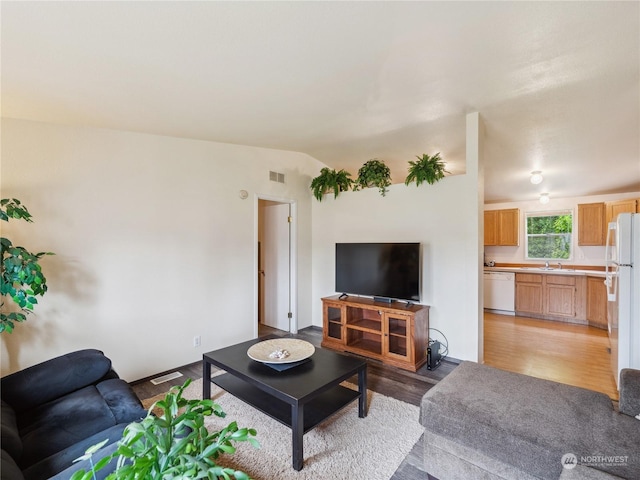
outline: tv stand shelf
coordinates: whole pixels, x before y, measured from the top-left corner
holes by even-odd
[[[366,331],[370,331],[378,333],[380,332],[381,324],[379,321],[377,322],[369,320],[363,320],[355,322],[349,324],[349,328]]]
[[[371,298],[352,296],[340,298],[339,294],[330,297],[323,298],[323,336],[322,347],[353,353],[380,360],[385,363],[415,372],[426,363],[426,352],[428,345],[429,315],[429,306],[402,302],[378,302]]]

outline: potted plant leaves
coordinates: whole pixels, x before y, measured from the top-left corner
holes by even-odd
[[[354,185],[354,190],[362,188],[377,187],[381,195],[385,196],[388,190],[387,187],[391,185],[390,170],[388,166],[382,161],[375,158],[364,163],[362,167],[359,169],[357,178]]]
[[[12,333],[16,322],[25,322],[27,314],[32,313],[34,306],[38,303],[36,297],[44,295],[47,290],[47,281],[41,269],[39,262],[43,256],[53,254],[49,252],[33,253],[20,246],[14,245],[9,239],[2,237],[0,241],[1,267],[1,279],[0,292],[3,299],[0,304],[3,308],[0,314],[0,333],[5,332]],[[0,219],[9,222],[9,218],[25,220],[32,223],[32,217],[27,208],[18,200],[14,198],[0,200]],[[4,297],[11,299],[21,311],[5,313],[4,304]]]
[[[432,184],[444,178],[445,174],[450,173],[445,168],[445,163],[441,158],[439,152],[431,156],[424,154],[421,157],[417,155],[418,161],[409,161],[409,173],[404,183],[408,186],[411,182],[415,181],[417,187],[424,182]]]
[[[205,424],[205,417],[213,414],[221,418],[225,417],[225,413],[219,405],[210,399],[189,400],[183,397],[183,392],[192,380],[188,379],[182,386],[172,388],[163,399],[152,405],[147,416],[142,421],[129,424],[126,428],[115,452],[94,462],[93,457],[106,442],[92,446],[77,461],[88,460],[91,467],[88,471],[80,470],[71,475],[71,480],[94,480],[96,472],[105,468],[112,460],[116,462],[115,470],[106,477],[109,480],[151,479],[200,479],[249,480],[249,476],[244,472],[223,466],[218,463],[219,457],[224,454],[233,454],[236,450],[235,443],[248,442],[258,449],[259,444],[255,438],[256,432],[253,428],[239,428],[235,420],[219,431],[209,432]]]
[[[323,195],[327,193],[333,192],[336,199],[340,192],[347,191],[350,189],[353,183],[353,179],[350,178],[351,174],[342,169],[338,171],[326,167],[321,169],[320,175],[316,177],[312,180],[310,188],[312,189],[314,197],[319,201],[322,201]]]

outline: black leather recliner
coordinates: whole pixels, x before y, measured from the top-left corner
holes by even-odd
[[[89,447],[109,438],[108,444],[95,456],[100,458],[115,450],[117,441],[121,439],[124,428],[130,423],[141,419],[147,414],[141,403],[127,382],[119,378],[112,368],[111,362],[100,350],[88,349],[74,352],[49,360],[4,377],[0,379],[1,410],[1,480],[40,480],[54,477],[68,479],[74,471],[80,468],[90,469],[86,462],[72,463]],[[101,471],[102,478],[108,471]]]

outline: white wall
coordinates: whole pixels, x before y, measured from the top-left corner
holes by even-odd
[[[423,249],[423,263],[421,303],[430,305],[430,326],[441,331],[448,338],[449,354],[453,358],[478,361],[479,357],[479,302],[482,297],[479,282],[480,247],[478,241],[479,220],[481,205],[478,196],[478,179],[477,168],[467,162],[467,174],[447,177],[434,185],[408,186],[401,184],[392,185],[384,198],[375,188],[343,193],[335,200],[332,195],[325,195],[322,202],[313,202],[313,325],[322,326],[321,298],[335,293],[335,242],[421,242]]]
[[[50,250],[57,254],[42,261],[50,289],[31,316],[10,335],[2,333],[2,375],[75,349],[92,347],[104,350],[124,379],[133,380],[201,359],[201,353],[253,337],[256,317],[255,196],[259,194],[297,201],[298,269],[298,324],[300,329],[311,324],[311,197],[308,184],[321,165],[306,154],[116,131],[71,127],[9,119],[2,119],[2,198],[16,197],[26,203],[36,222],[3,222],[3,235],[33,251]],[[269,170],[286,173],[286,185],[268,181]],[[201,348],[192,347],[193,335],[202,335]],[[240,189],[249,191],[249,198],[243,201],[239,196]]]
[[[487,204],[484,209],[491,210],[513,208],[520,208],[519,246],[515,247],[497,246],[484,246],[485,261],[494,261],[498,263],[540,263],[540,261],[526,261],[526,249],[525,238],[526,234],[525,217],[526,212],[543,212],[563,210],[571,210],[573,214],[574,224],[572,239],[573,258],[565,262],[574,265],[604,266],[605,246],[578,246],[577,226],[578,204],[605,202],[634,198],[640,198],[640,192],[631,192],[629,193],[560,198],[552,198],[548,204],[544,205],[535,200],[524,202],[516,202]]]

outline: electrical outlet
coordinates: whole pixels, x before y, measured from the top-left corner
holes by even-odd
[[[201,345],[201,337],[198,335],[197,335],[193,337],[193,346],[196,347],[200,347]]]

